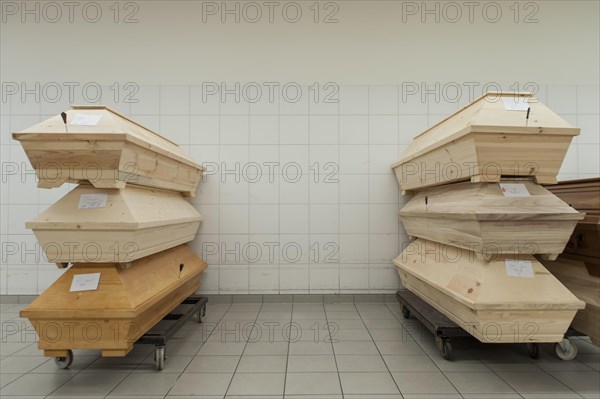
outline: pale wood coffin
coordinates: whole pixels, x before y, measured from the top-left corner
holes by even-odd
[[[560,256],[557,261],[552,261],[542,260],[543,265],[574,294],[581,300],[586,303],[585,309],[578,311],[572,323],[572,327],[576,330],[589,336],[595,345],[600,346],[600,276],[592,275],[584,263],[576,260],[570,259],[566,256]]]
[[[400,211],[400,218],[408,235],[472,250],[485,259],[497,254],[543,254],[550,259],[555,259],[564,249],[578,221],[585,215],[578,212],[540,185],[528,180],[520,181],[511,180],[502,182],[507,187],[514,187],[522,196],[513,196],[504,193],[499,183],[476,183],[464,182],[419,190]]]
[[[510,275],[506,262],[514,258],[502,254],[491,261],[480,261],[473,252],[451,246],[418,239],[409,245],[394,261],[403,285],[456,323],[480,341],[490,343],[525,342],[560,342],[578,310],[585,306],[531,255],[523,255],[518,259],[530,262],[531,277],[524,277],[526,273],[516,276]]]
[[[71,267],[53,284],[27,307],[21,311],[20,315],[29,319],[33,325],[39,337],[38,347],[49,356],[58,356],[70,349],[100,349],[103,356],[125,356],[132,348],[135,341],[184,300],[199,289],[201,272],[208,266],[185,245],[182,245],[136,261],[130,268],[122,268],[116,264],[76,264]],[[74,275],[93,273],[101,272],[98,289],[89,291],[71,292],[70,289]]]
[[[578,259],[586,263],[589,267],[594,269],[593,273],[600,277],[600,178],[593,178],[560,182],[559,184],[546,187],[547,189],[577,210],[586,214],[585,218],[578,223],[564,251],[565,254],[569,254],[570,257]]]
[[[178,145],[112,109],[104,106],[73,106],[72,110],[67,111],[67,124],[65,125],[60,115],[56,116],[22,131],[13,134],[13,138],[20,141],[39,179],[38,186],[45,188],[59,187],[66,182],[90,181],[96,188],[123,188],[128,183],[182,192],[186,195],[193,196],[201,179],[203,168],[186,155]]]
[[[498,182],[502,176],[534,176],[539,184],[554,183],[572,138],[579,134],[579,129],[571,126],[529,93],[504,93],[490,92],[460,110],[417,136],[408,147],[400,160],[392,165],[402,190],[407,191],[463,180]],[[528,103],[524,110],[509,110],[510,106],[505,105],[506,100],[510,105],[514,98],[524,98]]]
[[[27,228],[32,229],[49,261],[55,263],[98,263],[113,262],[126,263],[193,240],[202,218],[198,212],[180,193],[169,191],[139,187],[131,185],[124,189],[98,189],[88,184],[83,184],[74,189],[34,219],[26,223]],[[96,205],[103,205],[96,208],[84,208]]]

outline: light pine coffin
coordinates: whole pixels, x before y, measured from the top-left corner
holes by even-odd
[[[564,249],[577,223],[585,215],[578,212],[540,185],[528,180],[519,181],[512,180],[499,183],[475,183],[465,182],[419,190],[400,211],[400,218],[408,235],[455,246],[476,252],[479,257],[488,260],[496,254],[542,254],[549,259],[555,259]]]
[[[579,134],[579,129],[571,126],[529,93],[504,93],[490,92],[417,136],[408,147],[400,160],[392,165],[401,188],[405,192],[462,180],[498,182],[502,176],[533,176],[539,184],[554,183],[572,138]]]
[[[592,341],[595,345],[600,346],[600,276],[592,274],[585,263],[571,259],[564,255],[559,257],[557,261],[553,261],[541,260],[545,267],[575,295],[581,300],[587,303],[585,309],[578,311],[572,323],[572,327],[576,330],[589,336]]]
[[[480,341],[489,343],[530,342],[560,342],[579,308],[585,305],[570,292],[532,256],[522,256],[518,258],[502,255],[490,261],[479,260],[473,252],[450,246],[419,239],[409,245],[394,261],[403,285],[460,326]]]
[[[132,349],[134,342],[183,301],[199,289],[201,273],[208,266],[185,245],[182,245],[135,261],[130,268],[122,268],[116,264],[75,264],[70,268],[40,296],[20,312],[21,317],[29,318],[39,337],[38,348],[44,350],[45,356],[66,356],[66,351],[74,349],[100,349],[104,357],[124,356]],[[100,273],[100,279],[96,290],[75,292],[70,291],[74,275]]]
[[[98,188],[124,188],[127,183],[182,192],[185,196],[193,196],[201,179],[203,168],[186,155],[178,145],[112,109],[104,106],[74,106],[66,112],[67,124],[63,122],[61,114],[22,131],[13,134],[13,138],[20,142],[36,172],[39,181],[37,186],[45,188],[59,187],[66,182],[88,181]]]
[[[27,228],[32,229],[49,261],[65,267],[67,263],[102,263],[109,262],[126,263],[193,240],[203,217],[192,207],[180,193],[129,185],[124,189],[98,189],[88,184],[82,184],[74,189],[34,219],[26,223]]]

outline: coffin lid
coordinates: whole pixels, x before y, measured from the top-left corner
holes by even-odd
[[[61,230],[129,230],[155,227],[202,220],[201,216],[195,208],[178,193],[164,190],[137,187],[129,185],[124,189],[97,189],[87,184],[82,184],[74,189],[31,221],[26,223],[26,227],[30,229]],[[102,195],[107,194],[106,206],[95,208],[79,208],[80,199],[82,195]]]
[[[401,217],[418,216],[471,220],[490,221],[524,220],[551,220],[582,220],[586,214],[578,212],[542,186],[528,180],[509,180],[501,183],[514,184],[523,184],[530,195],[522,197],[510,197],[503,194],[499,183],[477,183],[465,182],[435,187],[418,191],[400,211]]]
[[[567,309],[582,309],[585,305],[565,287],[539,262],[533,256],[525,255],[516,257],[512,255],[500,255],[490,261],[480,260],[470,251],[417,238],[393,262],[397,267],[424,281],[429,285],[468,307],[477,310],[500,310]],[[535,278],[507,276],[505,259],[519,259],[531,261]],[[422,257],[422,251],[427,253]]]
[[[178,145],[150,129],[147,128],[109,107],[101,105],[73,105],[71,110],[66,111],[67,117],[67,134],[61,115],[57,115],[33,126],[13,134],[13,138],[18,141],[41,140],[63,140],[67,139],[100,141],[105,140],[125,140],[158,152],[203,171],[202,166],[193,161],[189,156],[184,153]],[[91,126],[70,124],[78,114],[89,115],[101,115],[100,119],[96,125]]]
[[[416,157],[470,133],[537,134],[551,134],[575,136],[579,134],[580,129],[571,126],[565,121],[528,92],[502,92],[490,91],[425,131],[414,138],[399,161],[395,162],[392,167],[400,165]],[[518,111],[506,110],[502,98],[522,97],[527,98],[530,108],[529,121],[526,120],[527,111]]]

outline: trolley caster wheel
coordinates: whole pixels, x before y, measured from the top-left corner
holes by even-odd
[[[539,344],[537,343],[527,343],[527,348],[528,354],[531,359],[538,359],[540,354]]]
[[[58,368],[63,369],[68,369],[73,362],[74,358],[74,356],[72,350],[68,350],[67,352],[67,356],[65,357],[55,357],[54,360]]]
[[[411,313],[409,309],[403,305],[401,307],[401,311],[404,318],[405,319],[409,319]]]
[[[154,357],[155,365],[157,370],[163,370],[166,358],[166,355],[165,346],[156,346],[155,349]]]
[[[447,360],[451,360],[452,356],[452,348],[449,339],[436,336],[435,338],[435,342],[438,349],[443,359]]]
[[[555,353],[559,359],[567,361],[568,360],[573,360],[576,356],[578,351],[576,347],[567,337],[560,342],[555,344],[554,349]]]

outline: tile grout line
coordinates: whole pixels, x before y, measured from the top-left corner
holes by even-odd
[[[325,314],[325,319],[327,327],[327,330],[329,334],[327,338],[330,342],[333,356],[336,367],[337,377],[338,375],[338,381],[340,388],[342,399],[346,398],[345,397],[338,364],[332,337],[331,336],[331,331],[327,313],[327,311],[325,307],[325,302],[321,305],[323,306],[323,310]]]

